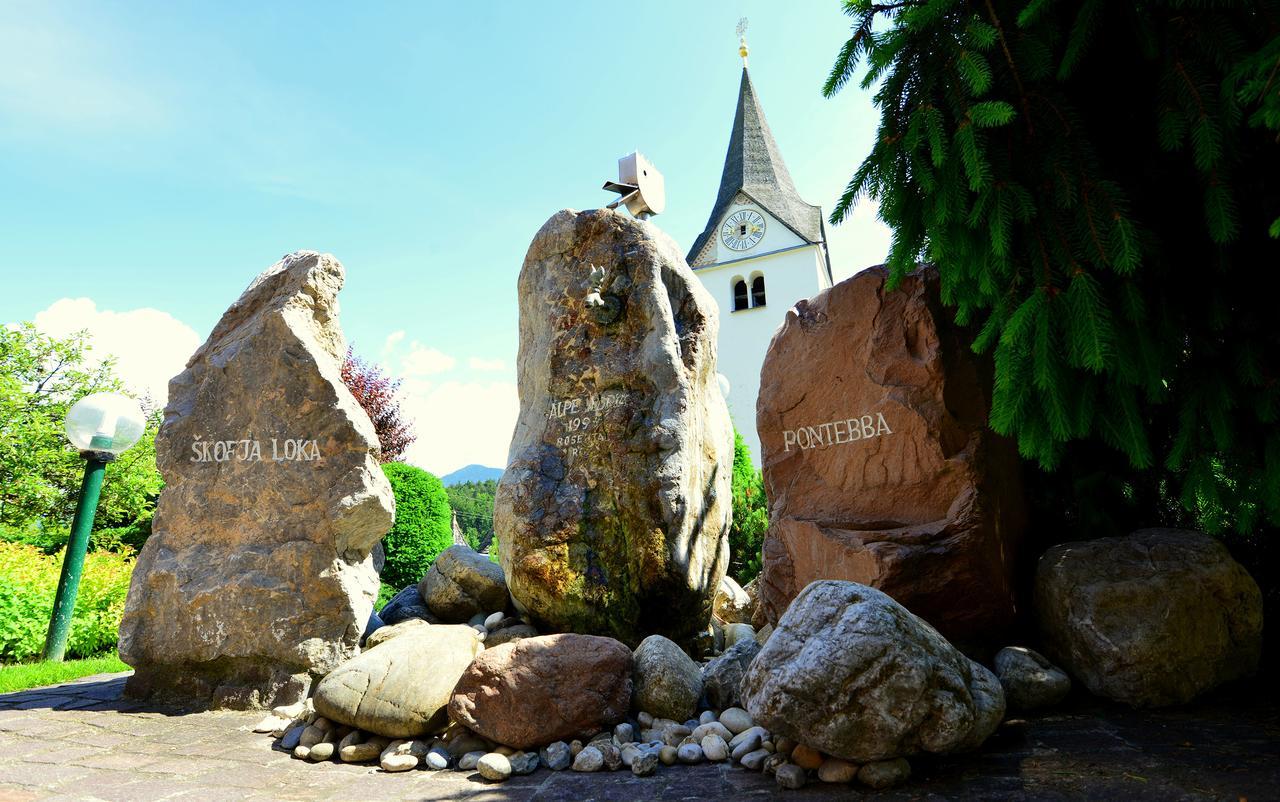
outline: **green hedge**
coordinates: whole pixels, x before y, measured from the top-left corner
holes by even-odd
[[[17,543],[0,542],[0,661],[10,662],[31,659],[42,652],[64,553],[46,554],[34,546]],[[67,657],[86,657],[99,654],[115,645],[134,561],[130,556],[109,552],[92,552],[87,554],[72,621]]]
[[[422,469],[402,463],[383,464],[383,469],[392,486],[396,503],[395,522],[383,541],[387,559],[381,577],[383,583],[398,589],[419,582],[439,553],[452,545],[451,511],[444,486],[438,478]]]

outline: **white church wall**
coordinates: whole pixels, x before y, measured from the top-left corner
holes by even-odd
[[[787,312],[798,300],[809,298],[828,285],[820,246],[807,246],[784,250],[745,260],[698,268],[694,271],[718,303],[720,314],[720,329],[718,345],[718,370],[730,381],[730,394],[727,400],[734,423],[751,449],[753,460],[759,466],[761,457],[756,427],[756,409],[761,367],[772,336],[783,321]],[[750,276],[764,275],[767,301],[764,306],[733,311],[733,280],[739,276],[750,284]],[[766,229],[784,226],[769,217]],[[752,255],[765,243],[751,249]]]

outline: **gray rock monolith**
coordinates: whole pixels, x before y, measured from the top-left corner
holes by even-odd
[[[337,295],[344,282],[344,267],[330,255],[298,251],[261,273],[226,313],[169,388],[169,399],[156,443],[156,459],[165,481],[154,518],[153,532],[138,557],[120,629],[119,656],[136,670],[125,688],[134,697],[166,697],[218,707],[269,707],[304,699],[312,680],[355,654],[379,587],[373,552],[395,517],[392,491],[378,463],[379,444],[372,424],[339,375],[347,346],[338,322]]]

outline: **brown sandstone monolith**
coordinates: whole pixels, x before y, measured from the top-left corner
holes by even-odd
[[[1010,569],[1025,520],[1015,446],[988,430],[989,375],[939,301],[937,269],[925,267],[906,276],[895,290],[885,289],[886,269],[872,268],[794,306],[775,335],[763,365],[757,419],[771,520],[763,551],[760,601],[765,619],[774,624],[800,590],[819,578],[849,580],[878,588],[952,638],[966,640],[994,635],[1011,622],[1015,608]]]
[[[339,376],[346,345],[338,321],[337,294],[344,282],[344,268],[333,256],[298,251],[261,273],[225,314],[181,374],[171,381],[165,417],[156,440],[157,463],[165,479],[150,536],[134,570],[120,631],[119,656],[136,670],[125,688],[131,696],[176,698],[184,702],[233,707],[267,707],[301,700],[314,679],[355,655],[379,586],[372,552],[394,520],[394,497],[378,463],[379,444],[372,424]]]
[[[732,428],[717,380],[715,348],[718,321],[715,303],[689,268],[674,241],[652,225],[609,210],[565,211],[553,215],[533,239],[519,277],[520,335],[518,377],[521,408],[505,472],[496,492],[494,517],[502,567],[515,605],[541,630],[607,635],[633,646],[654,632],[688,645],[709,622],[713,597],[728,561],[727,531],[731,507]]]

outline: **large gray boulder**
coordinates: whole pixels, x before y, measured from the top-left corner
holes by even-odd
[[[703,689],[707,702],[712,708],[721,710],[741,706],[740,686],[749,666],[762,647],[754,638],[747,638],[737,642],[706,664],[702,670],[702,679]]]
[[[440,623],[439,619],[429,611],[416,585],[411,585],[404,588],[389,600],[378,613],[384,624],[392,625],[413,619],[419,619],[432,623]]]
[[[1004,694],[995,675],[963,655],[930,626],[879,590],[848,581],[826,580],[811,583],[796,597],[747,671],[741,689],[743,700],[755,721],[773,733],[858,764],[924,753],[945,753],[975,749],[998,727],[1005,710]]]
[[[138,557],[120,629],[119,656],[134,669],[125,691],[135,697],[166,697],[218,707],[268,707],[302,700],[313,680],[356,653],[379,587],[374,551],[395,517],[393,493],[378,463],[379,445],[372,423],[344,385],[339,371],[347,349],[338,321],[338,293],[344,282],[344,268],[333,256],[298,251],[261,273],[226,313],[169,388],[169,399],[156,442],[156,460],[165,479],[150,537]]]
[[[1000,650],[994,658],[995,673],[1005,691],[1008,707],[1014,710],[1029,711],[1054,705],[1063,700],[1069,692],[1071,685],[1069,676],[1036,651],[1023,647],[1007,647]]]
[[[506,469],[496,492],[494,518],[503,566],[515,605],[538,629],[613,636],[633,647],[649,634],[662,634],[687,647],[708,624],[713,596],[728,561],[727,532],[731,510],[732,428],[716,376],[717,307],[672,240],[655,226],[609,210],[553,214],[532,241],[519,278],[520,317],[519,390],[521,407]]]
[[[508,606],[508,593],[502,568],[466,545],[454,545],[443,551],[436,559],[419,584],[418,590],[429,611],[445,623],[464,623],[476,615],[504,611]]]
[[[652,635],[645,639],[633,653],[632,675],[633,679],[633,707],[639,712],[648,712],[656,718],[665,718],[680,722],[694,717],[702,690],[701,668],[674,642],[660,635]]]
[[[1049,549],[1039,560],[1035,589],[1035,605],[1046,652],[1094,694],[1140,707],[1181,704],[1222,683],[1256,672],[1261,653],[1263,613],[1261,593],[1255,581],[1219,541],[1196,531],[1167,529],[1143,529],[1128,536],[1062,544]]]
[[[359,655],[328,674],[317,685],[314,700],[316,713],[331,720],[390,738],[416,738],[435,731],[447,723],[447,707],[454,687],[472,661],[483,649],[475,630],[465,625],[429,625],[407,631]]]

